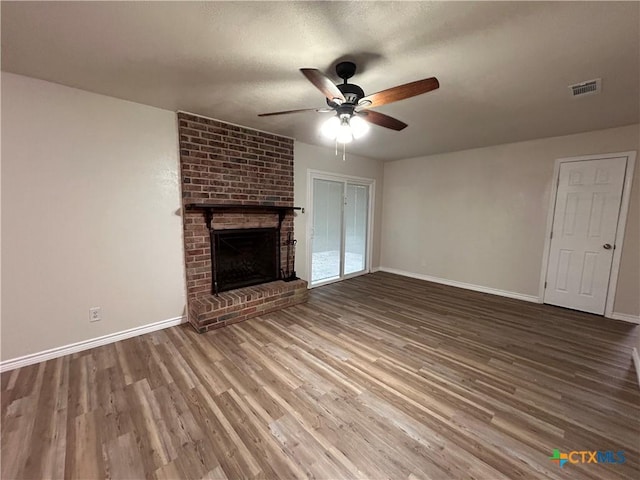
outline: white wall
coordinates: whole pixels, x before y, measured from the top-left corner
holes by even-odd
[[[537,297],[539,286],[554,163],[557,158],[591,154],[639,150],[639,124],[623,127],[567,136],[549,138],[390,162],[385,164],[384,181],[382,246],[381,267]],[[640,168],[636,167],[614,311],[619,313],[637,316],[640,312],[640,220],[639,191]]]
[[[185,289],[180,202],[176,117],[174,113],[21,76],[2,73],[2,350],[1,359],[5,360],[180,316],[185,312]],[[88,309],[94,306],[102,307],[103,321],[89,324]]]
[[[383,165],[381,161],[349,154],[347,149],[346,161],[342,161],[342,155],[335,156],[335,150],[311,145],[295,141],[294,147],[294,205],[307,208],[307,179],[309,170],[315,170],[335,174],[347,175],[375,179],[374,226],[372,244],[372,268],[377,268],[380,264],[380,246],[382,203]],[[307,223],[310,219],[308,214],[297,211],[294,224],[295,237],[298,241],[296,248],[295,266],[298,277],[309,281],[307,269]]]

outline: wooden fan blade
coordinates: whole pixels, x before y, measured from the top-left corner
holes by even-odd
[[[359,108],[370,108],[387,104],[415,96],[434,90],[439,88],[439,81],[434,77],[424,79],[398,86],[369,95],[361,99],[359,103]]]
[[[340,104],[345,102],[345,99],[342,93],[332,81],[331,79],[317,69],[307,68],[301,68],[300,70],[303,75],[330,100]]]
[[[358,116],[360,116],[365,120],[371,123],[387,128],[398,131],[402,130],[408,126],[407,124],[399,120],[389,116],[376,111],[370,111],[364,111],[358,112]]]
[[[300,109],[284,111],[265,113],[258,114],[259,117],[261,117],[279,115],[295,113],[311,111],[318,111],[323,110],[325,109],[307,108],[305,109]]]

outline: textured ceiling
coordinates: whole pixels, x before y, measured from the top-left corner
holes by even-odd
[[[2,2],[2,70],[172,110],[183,110],[290,136],[310,144],[329,145],[317,132],[326,115],[312,112],[259,119],[260,112],[324,106],[323,96],[297,71],[301,67],[316,67],[334,76],[333,67],[341,58],[355,61],[360,69],[352,81],[369,93],[435,75],[442,85],[439,90],[376,109],[410,124],[400,133],[373,126],[368,136],[348,146],[349,152],[389,160],[638,123],[640,106],[640,2],[512,2],[26,2]],[[601,77],[602,94],[572,100],[567,85]]]

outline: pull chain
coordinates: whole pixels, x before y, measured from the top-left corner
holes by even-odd
[[[343,149],[342,156],[342,160],[346,162],[346,145],[344,142],[342,145]],[[338,142],[336,138],[335,147],[335,155],[338,156]]]

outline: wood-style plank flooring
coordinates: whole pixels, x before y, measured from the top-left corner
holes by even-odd
[[[312,290],[309,303],[201,335],[183,325],[2,374],[1,479],[201,478],[432,479],[536,479],[639,479],[640,395],[631,361],[631,347],[636,340],[634,326],[591,315],[477,293],[381,273],[377,273]],[[625,464],[568,464],[561,468],[549,459],[553,450],[625,451]]]

